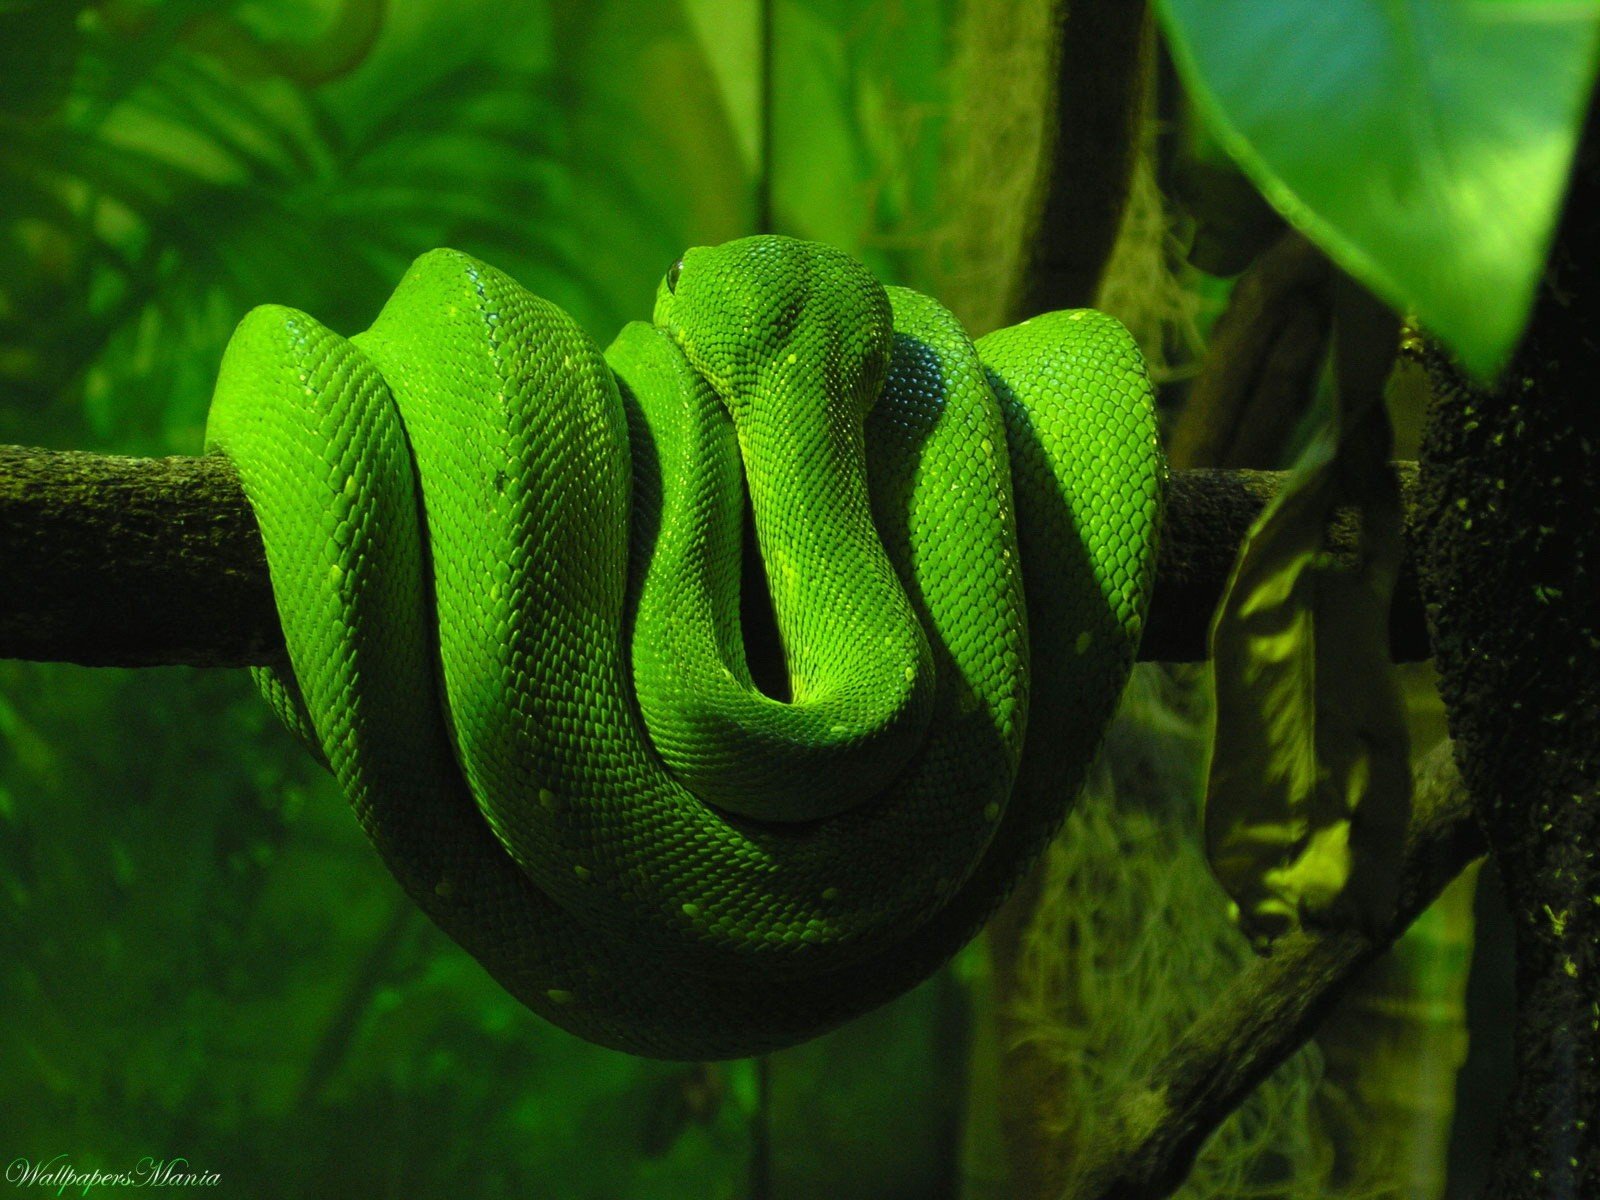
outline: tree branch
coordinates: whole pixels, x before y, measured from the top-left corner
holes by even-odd
[[[1092,305],[1121,227],[1139,149],[1147,81],[1154,61],[1153,30],[1147,0],[1074,1],[1059,6],[1061,31],[1049,160],[1036,232],[1032,238],[1023,298],[1024,314]]]
[[[127,458],[0,445],[0,657],[111,666],[186,665],[224,667],[283,664],[284,652],[257,527],[230,462],[220,457]],[[1209,620],[1245,530],[1284,479],[1281,472],[1189,470],[1172,474],[1155,598],[1140,656],[1149,661],[1203,660]],[[1397,661],[1425,659],[1429,650],[1413,574],[1407,569],[1397,592],[1390,636]],[[1354,545],[1355,519],[1343,513],[1329,529],[1333,553],[1348,558]],[[1409,512],[1415,476],[1412,463],[1395,465]]]
[[[1514,1075],[1503,1105],[1485,1200],[1600,1197],[1600,836],[1600,529],[1600,424],[1593,398],[1600,387],[1600,346],[1591,316],[1600,293],[1600,94],[1592,90],[1562,213],[1521,344],[1497,379],[1473,381],[1433,342],[1412,348],[1427,370],[1432,401],[1421,444],[1416,553],[1437,652],[1438,684],[1464,778],[1476,801],[1515,933]]]
[[[1419,765],[1399,906],[1394,918],[1380,931],[1304,931],[1279,939],[1272,955],[1246,968],[1207,1011],[1188,1028],[1138,1087],[1117,1100],[1110,1134],[1079,1153],[1063,1200],[1145,1200],[1168,1195],[1182,1183],[1205,1141],[1250,1091],[1305,1043],[1344,989],[1364,966],[1385,951],[1460,871],[1485,851],[1469,797],[1457,773],[1449,741],[1443,741]]]

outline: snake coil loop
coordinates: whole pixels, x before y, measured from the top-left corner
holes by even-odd
[[[226,352],[208,422],[207,445],[232,457],[260,525],[293,671],[257,673],[268,701],[328,765],[391,872],[427,914],[529,1007],[582,1037],[645,1055],[703,1059],[763,1052],[816,1034],[915,985],[973,935],[1055,831],[1077,791],[1131,668],[1151,588],[1164,479],[1149,383],[1137,347],[1114,319],[1088,310],[1047,314],[973,342],[933,299],[879,283],[843,253],[814,243],[764,236],[688,251],[661,282],[653,324],[629,324],[604,354],[566,313],[466,254],[436,250],[416,261],[370,329],[347,339],[289,308],[260,307],[243,320]],[[739,621],[740,556],[747,494],[791,685],[787,700],[765,695],[750,678]]]

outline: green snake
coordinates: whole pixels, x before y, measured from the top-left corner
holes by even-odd
[[[1093,310],[1050,313],[971,342],[949,311],[917,291],[884,287],[847,254],[816,243],[762,236],[687,251],[659,286],[653,322],[628,324],[604,354],[569,315],[473,257],[442,249],[417,259],[369,330],[345,339],[299,311],[267,305],[244,318],[225,352],[207,427],[207,447],[230,456],[257,517],[292,670],[258,670],[258,683],[283,720],[325,761],[392,874],[427,915],[529,1008],[583,1038],[643,1055],[700,1060],[764,1052],[814,1035],[908,990],[974,935],[1058,827],[1082,781],[1132,666],[1152,581],[1164,475],[1144,360],[1121,324]],[[740,609],[747,514],[751,514],[789,689],[756,686]]]

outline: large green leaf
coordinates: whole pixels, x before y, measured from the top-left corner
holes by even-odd
[[[1503,363],[1523,328],[1554,224],[1593,73],[1600,8],[1591,3],[1526,4],[1456,0],[1159,0],[1163,24],[1186,85],[1221,141],[1267,198],[1347,270],[1395,307],[1414,310],[1422,323],[1445,339],[1472,369],[1486,373]]]

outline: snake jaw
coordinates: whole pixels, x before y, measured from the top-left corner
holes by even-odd
[[[658,283],[652,317],[653,324],[665,332],[684,355],[695,371],[705,378],[725,405],[729,404],[731,381],[723,374],[709,369],[704,356],[696,352],[695,340],[691,331],[697,298],[694,282],[699,273],[694,264],[708,249],[703,247],[690,247],[671,266]],[[684,279],[686,270],[690,286],[685,287]]]

